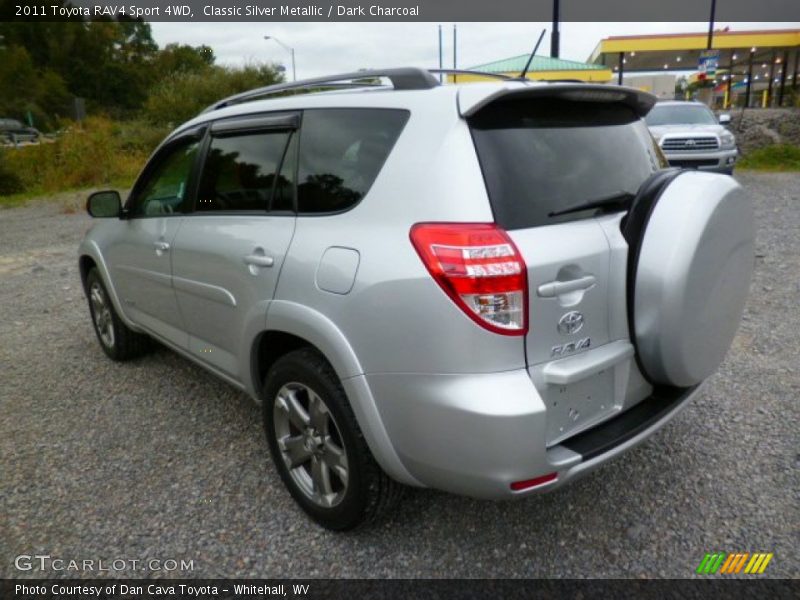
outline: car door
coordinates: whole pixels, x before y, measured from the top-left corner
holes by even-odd
[[[126,314],[136,323],[157,336],[182,348],[186,348],[188,340],[171,281],[171,256],[172,244],[184,218],[183,211],[188,198],[192,174],[199,147],[198,135],[190,135],[170,142],[153,157],[137,183],[126,206],[126,219],[107,252],[112,278]]]
[[[283,113],[264,116],[220,121],[212,125],[207,135],[195,206],[178,232],[173,251],[173,282],[179,306],[189,334],[189,349],[196,357],[237,380],[241,380],[243,366],[248,364],[252,337],[264,328],[267,307],[274,294],[279,273],[293,234],[296,220],[294,206],[298,113]]]

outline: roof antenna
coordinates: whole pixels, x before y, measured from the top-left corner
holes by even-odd
[[[526,80],[526,74],[539,47],[545,34],[546,29],[543,29],[533,50],[524,68],[517,79]]]

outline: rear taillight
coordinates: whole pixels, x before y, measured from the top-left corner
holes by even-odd
[[[525,263],[515,245],[506,232],[494,224],[430,223],[419,223],[411,228],[410,239],[430,273],[442,288],[462,309],[469,317],[488,330],[505,335],[524,335],[527,331],[527,280]]]

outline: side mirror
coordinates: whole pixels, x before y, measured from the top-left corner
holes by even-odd
[[[719,123],[723,125],[730,124],[731,120],[731,115],[727,113],[724,113],[719,115],[718,119]]]
[[[93,193],[88,197],[86,208],[89,215],[96,218],[116,218],[120,216],[121,210],[121,197],[117,191],[110,190],[106,191],[101,191]]]

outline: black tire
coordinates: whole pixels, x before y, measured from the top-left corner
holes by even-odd
[[[273,461],[284,483],[295,500],[314,521],[331,530],[344,531],[375,521],[395,505],[402,493],[403,487],[385,474],[372,456],[341,384],[329,363],[315,349],[303,348],[292,352],[277,360],[266,376],[263,388],[263,416],[266,435]],[[300,471],[305,469],[311,482],[310,471],[313,457],[291,471],[278,444],[276,422],[280,420],[278,393],[287,389],[286,385],[298,385],[297,393],[303,395],[302,387],[307,387],[322,401],[332,420],[336,439],[346,456],[347,482],[340,490],[340,499],[335,506],[321,506],[299,484],[294,477],[304,477]],[[312,483],[315,492],[319,492],[316,483]],[[324,454],[321,442],[318,450]],[[292,437],[302,437],[302,433]],[[321,456],[318,461],[325,462]]]
[[[94,329],[101,347],[108,357],[116,361],[126,361],[141,356],[151,349],[151,339],[146,335],[134,331],[127,327],[119,317],[110,298],[105,285],[96,268],[92,268],[87,275],[85,289],[91,317]],[[94,290],[99,291],[108,310],[104,321],[98,313],[98,308],[92,300],[92,294]],[[103,334],[108,330],[100,324],[110,324],[111,335]]]

